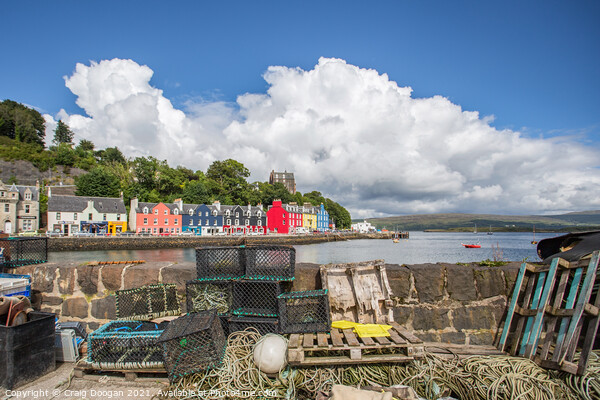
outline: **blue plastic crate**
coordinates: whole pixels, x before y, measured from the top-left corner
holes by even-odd
[[[10,288],[0,289],[0,295],[5,296],[14,296],[21,295],[25,296],[29,298],[31,297],[31,276],[29,275],[14,274],[6,273],[0,273],[0,278],[17,279],[27,279],[29,283],[26,287],[21,286],[14,289],[14,290]]]

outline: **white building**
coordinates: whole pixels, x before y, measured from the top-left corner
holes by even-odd
[[[370,223],[365,220],[361,223],[351,224],[351,230],[355,232],[361,233],[365,233],[376,232],[376,228],[370,224]]]
[[[61,233],[66,236],[79,232],[99,233],[104,234],[109,233],[114,235],[119,232],[123,232],[127,230],[127,216],[125,207],[122,198],[110,198],[75,196],[53,196],[48,198],[48,230]]]

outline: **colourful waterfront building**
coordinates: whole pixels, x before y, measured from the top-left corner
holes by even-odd
[[[269,232],[286,234],[291,233],[296,233],[297,229],[298,228],[303,226],[303,220],[302,211],[296,203],[282,204],[282,200],[274,200],[267,213],[267,223]]]
[[[223,206],[223,231],[229,234],[266,234],[268,226],[267,223],[267,215],[264,211],[261,204],[254,206],[249,205],[245,206],[241,206],[237,205],[233,206]]]
[[[137,233],[156,235],[168,235],[181,233],[182,226],[183,222],[180,208],[178,204],[172,203],[173,204],[138,202],[137,198],[131,199],[130,218],[131,229]]]
[[[223,215],[221,211],[221,205],[219,201],[216,201],[211,205],[202,204],[197,206],[196,213],[198,219],[197,234],[204,235],[212,235],[223,232]]]
[[[328,213],[325,209],[324,205],[321,203],[319,208],[317,210],[317,231],[321,232],[325,232],[329,230],[329,215]]]
[[[318,208],[314,206],[310,203],[305,203],[302,207],[303,226],[306,232],[312,232],[317,230],[317,222]]]
[[[51,195],[48,199],[47,219],[48,223],[48,230],[56,232],[68,236],[81,232],[95,234],[109,234],[114,235],[127,230],[127,215],[123,200],[122,198]]]

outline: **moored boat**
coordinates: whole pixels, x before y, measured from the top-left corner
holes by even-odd
[[[481,248],[481,245],[477,243],[478,244],[466,244],[462,243],[460,244],[466,248]]]

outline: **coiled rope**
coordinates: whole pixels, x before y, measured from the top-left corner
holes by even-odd
[[[233,333],[228,337],[228,346],[221,367],[184,377],[168,388],[176,393],[196,393],[175,398],[180,400],[198,398],[206,399],[241,398],[259,398],[256,394],[268,392],[267,399],[314,399],[319,391],[328,392],[335,383],[355,387],[405,385],[411,386],[420,396],[432,400],[447,396],[452,396],[462,400],[575,400],[579,399],[592,400],[600,399],[600,353],[593,353],[586,375],[580,377],[543,369],[528,359],[506,356],[476,356],[461,360],[457,357],[447,359],[428,352],[423,359],[404,364],[383,364],[330,367],[288,368],[272,378],[258,370],[253,361],[253,348],[262,335],[252,329]]]

